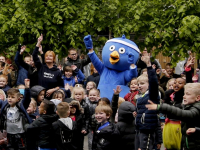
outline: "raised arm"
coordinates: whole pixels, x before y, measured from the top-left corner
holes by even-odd
[[[23,59],[23,54],[26,48],[25,44],[23,47],[22,45],[20,52],[18,56],[18,62],[20,66],[21,66],[28,71],[29,67],[29,64],[25,63]]]
[[[130,67],[130,70],[125,71],[125,81],[127,82],[131,81],[132,78],[137,77],[138,74],[136,65],[132,64]]]
[[[24,81],[25,85],[25,93],[23,98],[22,103],[25,109],[27,109],[28,108],[31,101],[30,88],[29,90],[30,86],[30,80],[29,79],[25,79]]]

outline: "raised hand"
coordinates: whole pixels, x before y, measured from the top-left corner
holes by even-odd
[[[93,44],[92,40],[91,35],[88,35],[84,37],[84,41],[86,48],[87,49],[89,49],[87,50],[93,49]]]
[[[75,65],[71,65],[71,67],[73,71],[76,70],[77,66]]]
[[[25,86],[25,88],[29,88],[30,86],[30,79],[26,79],[24,80]]]
[[[26,48],[26,46],[24,44],[21,48],[20,53],[21,56],[24,52]]]
[[[191,67],[189,66],[194,65],[195,59],[195,57],[190,56],[190,57],[187,62],[186,67]]]
[[[40,46],[42,41],[43,41],[43,34],[41,34],[41,35],[38,39],[37,45],[35,46],[39,47]]]
[[[146,64],[149,68],[151,66],[150,57],[150,53],[146,52],[148,51],[143,51],[142,55],[141,60],[146,63]]]
[[[114,94],[118,95],[121,91],[122,91],[121,86],[118,85],[116,88],[116,89],[117,90],[113,89],[114,90]]]
[[[43,54],[42,45],[40,45],[39,48],[39,50],[37,50],[41,53],[39,54]]]

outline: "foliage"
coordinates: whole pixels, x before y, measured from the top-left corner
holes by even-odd
[[[137,43],[141,50],[146,46],[150,51],[154,46],[153,57],[160,52],[167,56],[172,56],[172,61],[175,62],[187,56],[187,50],[191,50],[199,56],[200,36],[200,18],[198,17],[200,13],[200,5],[198,0],[150,0],[146,1],[140,0],[83,0],[5,0],[0,1],[0,41],[1,51],[5,51],[8,53],[7,57],[12,57],[15,53],[19,43],[27,45],[28,49],[26,51],[31,53],[35,46],[37,39],[42,32],[44,36],[43,46],[46,50],[50,49],[54,50],[60,57],[67,56],[67,50],[71,47],[79,48],[84,51],[85,47],[83,41],[83,37],[88,34],[92,35],[94,46],[95,48],[99,48],[105,43],[109,36],[100,36],[103,35],[108,35],[110,32],[115,37],[125,34],[127,38],[130,38],[130,34],[134,34],[133,40]]]

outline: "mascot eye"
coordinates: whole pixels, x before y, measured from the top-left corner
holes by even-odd
[[[109,50],[112,51],[116,50],[115,49],[115,46],[113,45],[111,46],[110,46]]]
[[[119,53],[123,54],[124,52],[125,54],[125,48],[121,47],[123,48],[119,48]]]

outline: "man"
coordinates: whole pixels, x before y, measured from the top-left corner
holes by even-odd
[[[5,56],[1,55],[0,56],[0,61],[5,62],[6,59]]]
[[[67,59],[69,60],[65,61],[64,66],[64,67],[67,66],[76,65],[79,70],[80,68],[83,73],[83,67],[90,63],[91,61],[89,57],[88,57],[85,59],[80,59],[77,53],[77,50],[73,48],[69,49],[68,53],[68,57]]]

